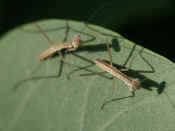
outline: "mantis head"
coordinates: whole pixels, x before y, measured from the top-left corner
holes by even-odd
[[[140,88],[141,84],[140,80],[136,79],[133,79],[132,82],[132,86],[133,84],[132,88],[134,91]]]
[[[76,49],[78,48],[82,41],[80,40],[80,36],[79,35],[75,35],[73,40],[72,43],[73,48]]]

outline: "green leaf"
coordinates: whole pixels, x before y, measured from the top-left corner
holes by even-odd
[[[74,35],[79,34],[82,40],[84,41],[80,48],[72,54],[68,52],[65,56],[65,61],[70,64],[60,64],[60,57],[57,56],[42,63],[37,58],[40,54],[50,46],[40,31],[34,25],[34,23],[25,25],[17,28],[9,32],[0,39],[0,58],[1,62],[0,75],[0,128],[4,131],[46,131],[50,130],[55,131],[108,131],[158,131],[171,131],[175,129],[175,114],[174,110],[175,99],[174,95],[175,91],[173,87],[174,83],[175,69],[175,64],[165,58],[137,45],[118,34],[106,29],[89,24],[89,28],[82,23],[69,20],[68,41],[72,40]],[[102,71],[93,64],[93,60],[97,58],[109,61],[108,54],[106,48],[106,42],[101,35],[109,39],[111,45],[113,62],[114,66],[119,67],[124,66],[130,69],[126,74],[130,77],[142,80],[141,90],[136,91],[135,97],[127,97],[131,94],[126,85],[121,80],[115,79],[115,92],[112,97],[112,80],[110,74],[105,74],[82,77],[78,75],[93,72]],[[46,20],[38,23],[54,43],[58,43],[64,38],[65,24],[65,20]],[[58,74],[61,66],[62,73],[59,78]],[[104,110],[99,109],[105,102]]]

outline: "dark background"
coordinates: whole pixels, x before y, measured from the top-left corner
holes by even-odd
[[[25,1],[27,0],[20,1],[4,0],[0,0],[0,32],[1,38],[5,32],[22,24],[27,23],[38,20],[54,18],[60,18],[78,20],[100,25],[104,27],[109,28],[119,33],[130,40],[134,41],[138,44],[151,50],[166,57],[174,62],[175,62],[175,55],[174,51],[175,39],[174,33],[175,15],[175,8],[173,0],[63,0],[65,1],[57,0],[35,0]]]

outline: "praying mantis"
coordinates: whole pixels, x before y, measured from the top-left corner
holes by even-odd
[[[82,42],[82,40],[80,40],[80,36],[79,35],[75,35],[72,41],[66,42],[64,42],[66,37],[67,37],[67,35],[65,32],[64,40],[60,43],[53,45],[52,44],[51,40],[49,38],[46,34],[38,24],[35,24],[36,26],[48,41],[48,43],[52,45],[51,47],[47,49],[43,52],[41,53],[39,57],[38,57],[40,61],[44,61],[45,60],[51,56],[56,53],[58,53],[62,58],[63,60],[63,54],[62,56],[61,50],[65,49],[69,52],[77,50],[79,46]],[[67,26],[66,27],[67,29]]]
[[[96,65],[104,71],[106,71],[104,72],[96,72],[95,74],[102,73],[108,72],[106,73],[109,73],[115,77],[121,80],[129,87],[130,91],[134,92],[135,91],[140,88],[140,84],[141,84],[140,80],[136,79],[133,79],[129,77],[123,73],[121,72],[122,71],[126,71],[129,69],[120,69],[122,70],[120,71],[120,70],[116,68],[112,65],[112,58],[111,51],[109,47],[109,43],[108,39],[106,39],[107,43],[106,43],[109,59],[110,57],[110,64],[106,63],[104,60],[100,59],[95,59],[94,62]],[[84,76],[91,75],[90,73],[88,74],[82,74],[79,76]],[[93,74],[95,73],[91,74],[93,75]]]
[[[103,70],[104,72],[89,73],[87,74],[80,74],[80,76],[86,76],[98,74],[105,73],[109,73],[113,76],[121,80],[128,86],[130,91],[131,91],[133,96],[134,96],[134,92],[138,89],[140,89],[141,85],[141,81],[138,79],[133,79],[129,77],[123,73],[122,72],[122,71],[126,71],[129,70],[125,68],[121,69],[121,71],[112,65],[112,59],[111,50],[109,46],[109,41],[106,37],[106,44],[109,60],[110,58],[110,64],[106,63],[105,60],[101,59],[95,59],[94,62],[96,65],[97,66]],[[103,109],[105,104],[105,102],[101,107],[101,109]],[[112,94],[114,94],[113,92]]]
[[[50,47],[41,53],[38,57],[38,58],[40,61],[44,61],[51,57],[55,54],[57,53],[60,57],[61,55],[61,63],[62,65],[64,61],[65,62],[63,55],[61,51],[64,49],[68,52],[71,52],[77,50],[80,45],[82,42],[82,40],[80,40],[80,35],[75,35],[73,39],[74,40],[68,41],[70,42],[65,42],[65,41],[67,38],[67,34],[69,27],[68,28],[68,23],[66,20],[66,30],[64,34],[64,38],[60,43],[56,44],[53,43],[48,36],[45,31],[41,28],[39,24],[34,24],[39,30],[47,40],[48,42],[51,46],[52,47]],[[14,87],[16,88],[20,86],[23,83],[29,80],[32,80],[32,78],[27,78],[25,79],[20,81],[16,83]],[[33,71],[32,72],[30,75],[30,76],[36,73],[36,72],[40,66],[41,62],[38,67]],[[59,77],[61,73],[61,72],[61,69],[58,75]],[[40,77],[36,77],[34,78],[40,79]],[[41,79],[43,78],[45,77],[41,77]]]

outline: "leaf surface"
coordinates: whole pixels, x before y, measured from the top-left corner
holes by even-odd
[[[60,57],[56,56],[53,58],[41,63],[37,57],[45,50],[50,47],[47,41],[42,34],[33,23],[27,24],[17,28],[9,32],[0,39],[0,58],[1,62],[0,75],[0,129],[7,131],[36,131],[46,131],[50,130],[55,131],[114,131],[118,130],[137,131],[170,131],[175,129],[175,105],[174,86],[175,67],[174,63],[161,56],[150,51],[130,41],[118,34],[106,29],[92,25],[85,26],[82,22],[69,21],[69,28],[67,36],[67,41],[71,41],[74,35],[79,34],[83,42],[80,48],[74,52],[65,54],[65,61],[70,64],[60,64]],[[130,77],[135,79],[137,78],[143,81],[140,90],[136,91],[135,97],[127,97],[131,94],[125,84],[121,80],[115,79],[115,93],[112,97],[112,80],[110,74],[104,74],[84,77],[80,77],[79,74],[84,74],[92,72],[100,72],[101,70],[92,63],[95,58],[104,59],[110,62],[106,48],[106,42],[104,37],[109,39],[111,45],[112,53],[113,65],[117,67],[125,66],[130,69],[126,74]],[[48,20],[39,22],[38,23],[47,34],[52,41],[59,44],[64,39],[65,25],[65,20]],[[62,71],[61,76],[57,77],[60,69]],[[99,108],[105,103],[103,111]]]

